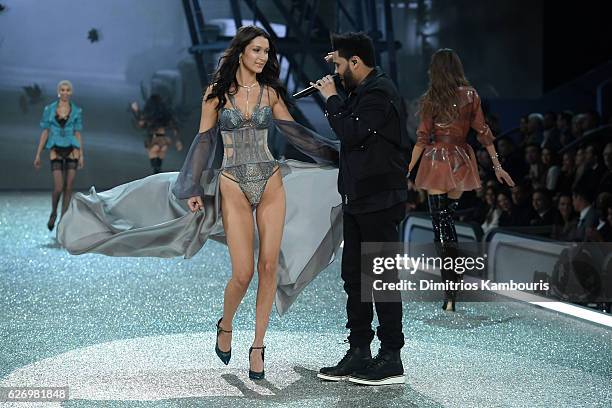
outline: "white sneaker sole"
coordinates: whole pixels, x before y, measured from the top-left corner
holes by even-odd
[[[325,374],[319,373],[318,372],[317,377],[324,380],[337,382],[345,380],[349,378],[349,376],[330,376]]]
[[[368,380],[349,376],[348,381],[359,384],[366,385],[372,385],[377,386],[381,385],[404,384],[405,382],[405,378],[404,374],[399,376],[394,376],[379,380]]]

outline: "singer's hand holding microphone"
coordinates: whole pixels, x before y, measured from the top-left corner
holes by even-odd
[[[337,92],[334,80],[332,75],[328,75],[318,80],[314,83],[310,81],[310,85],[320,92],[322,96],[326,99],[333,95],[337,95]]]
[[[297,99],[311,95],[318,91],[320,91],[323,96],[326,100],[329,96],[337,94],[336,87],[335,88],[334,78],[337,77],[337,73],[333,75],[328,75],[315,82],[317,83],[310,82],[311,86],[294,94],[293,98]]]

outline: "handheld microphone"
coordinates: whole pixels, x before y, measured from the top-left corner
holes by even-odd
[[[310,87],[304,89],[298,92],[291,96],[295,99],[299,99],[313,94],[318,91],[317,90],[314,86],[310,86]],[[333,74],[332,77],[334,79],[338,77],[338,74]]]

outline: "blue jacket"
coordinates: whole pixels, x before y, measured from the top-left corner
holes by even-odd
[[[50,149],[55,146],[58,147],[66,147],[73,146],[80,149],[80,144],[78,140],[75,136],[75,131],[82,131],[82,109],[77,106],[71,101],[71,111],[68,120],[63,129],[59,124],[55,118],[58,101],[55,101],[44,108],[40,124],[41,129],[49,129],[49,135],[44,149]]]

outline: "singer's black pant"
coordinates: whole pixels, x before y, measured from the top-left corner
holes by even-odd
[[[400,350],[404,344],[404,336],[402,332],[402,306],[400,292],[387,291],[383,294],[371,288],[372,279],[378,279],[382,278],[386,281],[397,281],[397,270],[385,272],[385,276],[374,275],[370,264],[361,272],[361,242],[397,242],[399,238],[398,228],[405,215],[405,203],[402,202],[390,208],[374,212],[358,214],[343,213],[344,245],[342,260],[342,278],[344,282],[344,288],[348,296],[346,308],[348,321],[346,326],[350,331],[348,341],[352,347],[369,347],[374,335],[372,328],[373,314],[372,296],[379,323],[377,334],[383,348],[391,350]],[[367,300],[362,301],[361,291],[363,286]]]

